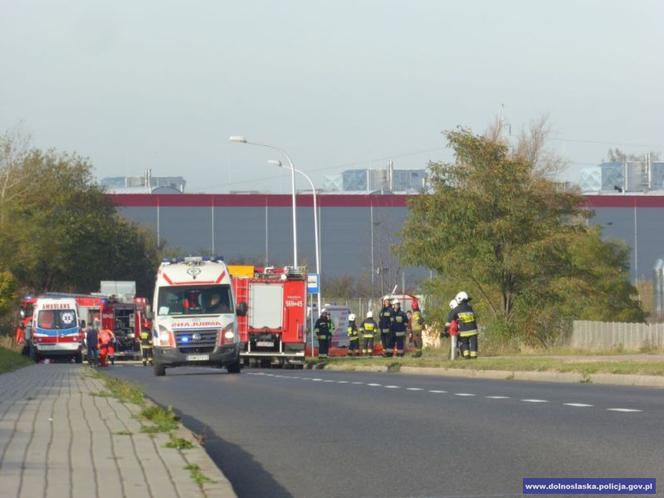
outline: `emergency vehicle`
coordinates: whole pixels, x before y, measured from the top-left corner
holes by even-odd
[[[74,360],[78,363],[82,362],[83,354],[84,334],[80,328],[78,304],[74,298],[38,297],[34,306],[29,341],[29,353],[32,359],[36,362],[45,357],[66,357]]]
[[[307,294],[306,274],[303,268],[281,267],[256,267],[248,265],[229,265],[235,294],[240,302],[247,302],[247,314],[238,318],[238,330],[242,347],[241,355],[246,366],[303,366],[305,357]]]
[[[26,295],[21,299],[19,307],[19,323],[15,332],[15,343],[23,346],[22,354],[29,354],[29,339],[25,336],[29,334],[29,330],[31,326],[34,306],[37,300],[37,297],[30,295]]]
[[[246,302],[236,304],[229,272],[222,258],[194,257],[164,260],[158,269],[153,302],[154,313],[153,322],[153,364],[155,376],[164,376],[166,368],[181,366],[206,366],[225,367],[229,373],[239,373],[241,368],[240,357],[240,341],[238,333],[237,317],[246,314]]]

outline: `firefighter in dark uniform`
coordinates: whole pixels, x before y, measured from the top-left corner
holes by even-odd
[[[408,320],[408,316],[400,307],[400,301],[397,299],[393,299],[392,304],[393,309],[391,316],[391,332],[392,338],[396,346],[396,356],[404,356],[404,346],[407,334]]]
[[[458,333],[459,347],[461,354],[464,359],[476,359],[478,356],[478,331],[475,313],[469,302],[471,299],[466,292],[462,291],[456,295],[455,299],[457,306],[449,312],[447,322],[450,323],[456,320],[458,325]]]
[[[381,334],[381,341],[383,348],[383,355],[386,357],[392,356],[392,350],[394,346],[391,330],[391,326],[392,306],[388,297],[383,300],[383,306],[380,312],[379,321],[379,326]]]
[[[361,323],[360,328],[360,332],[362,336],[362,354],[370,356],[373,354],[373,347],[374,343],[375,333],[378,328],[377,324],[373,318],[373,311],[368,311],[366,315],[366,319]]]
[[[360,340],[359,331],[356,322],[356,315],[351,313],[349,316],[349,321],[347,329],[347,333],[349,338],[349,355],[354,356],[359,355],[359,338]]]
[[[142,355],[142,362],[145,367],[148,363],[153,364],[153,348],[152,335],[150,331],[147,327],[143,326],[140,333],[140,347]]]
[[[324,307],[320,316],[315,324],[314,332],[317,336],[319,343],[319,358],[327,358],[332,335],[334,328],[333,324],[328,315],[327,311]]]

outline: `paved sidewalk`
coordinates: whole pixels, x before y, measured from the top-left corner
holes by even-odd
[[[168,434],[158,434],[153,438],[143,433],[136,415],[140,410],[138,406],[122,403],[115,398],[95,396],[91,393],[107,391],[102,382],[85,374],[88,367],[70,364],[33,365],[0,376],[0,497],[86,497],[152,497],[156,498],[235,497],[231,485],[200,446],[182,451],[163,447],[169,439]],[[205,484],[202,490],[192,479],[185,465],[197,464],[204,474],[215,482]]]

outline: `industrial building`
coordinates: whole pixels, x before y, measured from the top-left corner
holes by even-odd
[[[113,194],[112,198],[123,215],[154,230],[159,240],[190,253],[210,253],[223,255],[227,261],[282,265],[292,263],[292,215],[290,195],[262,194],[199,194],[159,195]],[[390,248],[398,241],[398,234],[407,216],[409,195],[385,194],[325,194],[318,197],[322,272],[323,276],[364,275],[382,290],[404,280],[408,287],[429,274],[425,271],[411,268],[401,269]],[[589,195],[585,196],[587,207],[596,213],[589,223],[601,226],[605,238],[623,240],[632,250],[630,269],[632,278],[651,278],[655,262],[664,255],[664,195]],[[298,248],[301,262],[314,270],[313,198],[310,194],[297,194]]]

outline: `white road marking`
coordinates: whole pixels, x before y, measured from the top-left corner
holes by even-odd
[[[594,406],[592,404],[576,403],[563,403],[564,405],[574,407],[590,407]]]
[[[427,392],[432,393],[438,394],[447,393],[447,391],[441,390],[430,390]]]
[[[356,381],[352,382],[350,383],[352,384],[357,385],[361,385],[365,383],[364,382]]]
[[[332,383],[336,382],[335,380],[331,380],[327,379],[329,380],[325,380],[322,382],[328,383]]]
[[[320,381],[323,381],[323,379],[319,378],[313,378],[310,380],[318,382]]]
[[[337,381],[337,383],[342,384],[348,384],[349,382],[350,381],[340,380],[342,381]]]
[[[490,399],[507,399],[511,398],[508,396],[501,396],[497,395],[499,396],[485,396],[485,398]]]
[[[643,411],[638,409],[620,408],[609,408],[606,410],[610,411],[621,412],[626,413],[637,412],[641,412]]]
[[[408,387],[410,388],[406,388],[406,390],[413,391],[423,391],[423,389],[422,388],[412,387]]]
[[[464,397],[472,397],[476,395],[472,393],[471,393],[454,393],[454,395]]]
[[[547,403],[548,401],[549,400],[535,399],[523,399],[520,401],[524,402],[535,403]]]
[[[396,389],[400,388],[400,386],[394,385],[388,385],[384,386],[385,388],[390,389]]]
[[[367,385],[367,386],[376,387],[380,387],[383,385],[376,383],[370,383],[368,384]]]

